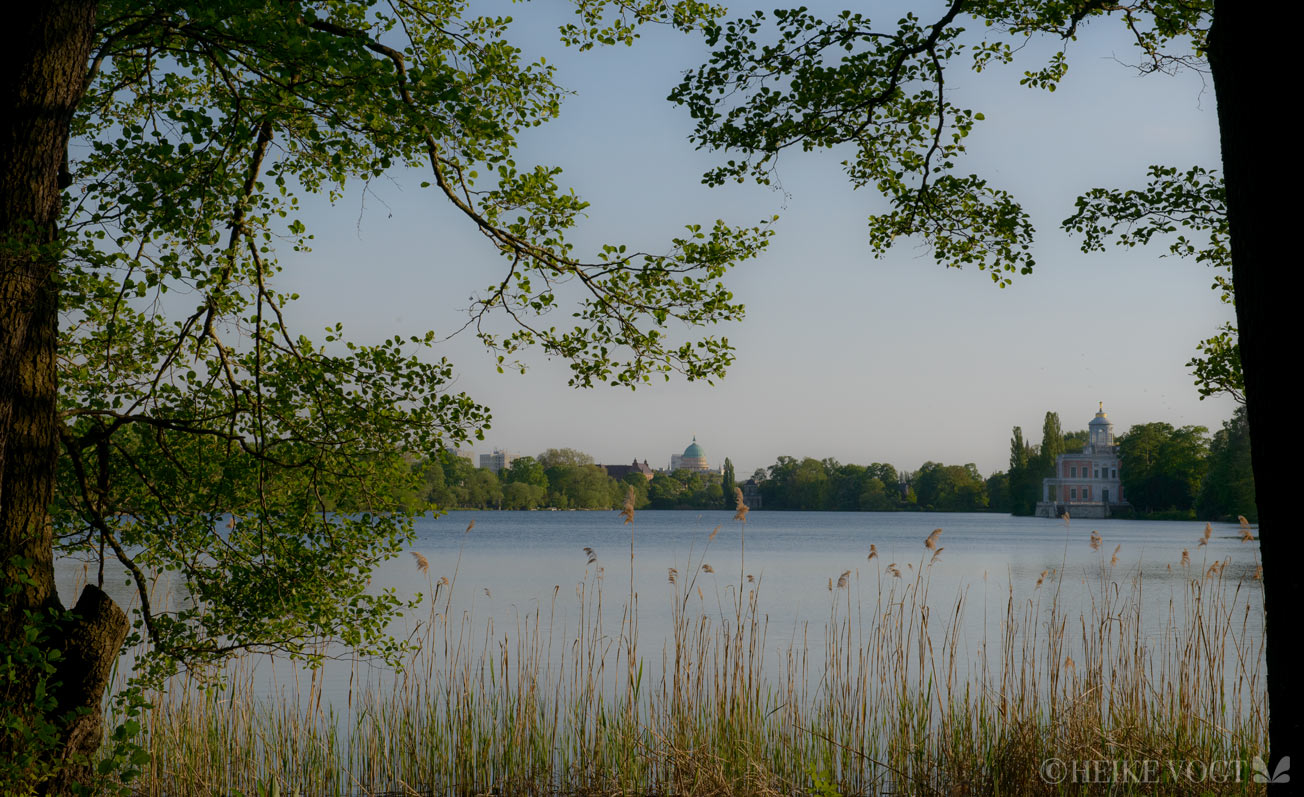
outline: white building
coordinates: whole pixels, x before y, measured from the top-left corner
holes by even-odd
[[[492,454],[480,454],[479,467],[483,469],[487,469],[492,471],[496,474],[502,470],[510,467],[513,461],[519,457],[519,455],[501,450],[495,449]]]
[[[1103,409],[1103,401],[1098,412],[1089,424],[1088,442],[1080,452],[1059,454],[1056,461],[1055,475],[1043,480],[1043,496],[1035,509],[1038,517],[1059,517],[1066,513],[1073,517],[1088,517],[1101,518],[1110,516],[1112,508],[1127,505],[1120,477],[1121,465],[1112,425]]]

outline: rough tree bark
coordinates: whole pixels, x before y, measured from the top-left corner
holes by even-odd
[[[47,511],[52,498],[58,438],[56,407],[56,350],[58,322],[57,227],[70,122],[84,88],[93,36],[95,3],[84,0],[59,0],[21,4],[8,10],[0,38],[0,110],[0,268],[0,565],[5,589],[22,585],[0,611],[0,644],[21,639],[30,612],[45,613],[54,610],[59,619],[49,631],[52,642],[64,654],[52,679],[56,682],[54,715],[45,718],[58,729],[58,745],[43,766],[61,773],[41,786],[48,793],[61,793],[88,776],[83,763],[99,744],[101,734],[100,703],[111,666],[117,656],[128,626],[124,613],[99,588],[88,586],[70,615],[63,615],[55,587],[52,559],[52,532]],[[31,714],[38,675],[32,672],[3,688],[5,709]]]
[[[1285,355],[1296,332],[1296,298],[1283,279],[1283,270],[1299,267],[1294,231],[1299,219],[1287,218],[1297,208],[1295,175],[1289,164],[1295,158],[1277,142],[1295,136],[1281,115],[1291,104],[1281,94],[1298,69],[1286,59],[1295,57],[1299,28],[1264,12],[1261,6],[1236,0],[1217,0],[1209,41],[1209,58],[1217,102],[1232,254],[1236,308],[1260,527],[1266,628],[1269,715],[1270,773],[1282,757],[1300,753],[1298,745],[1304,711],[1292,648],[1298,622],[1290,619],[1300,606],[1300,533],[1286,523],[1293,492],[1286,482],[1294,441],[1282,431],[1294,428],[1298,422],[1284,423],[1284,404],[1292,389],[1288,383],[1297,366],[1291,357],[1273,357],[1274,347]]]

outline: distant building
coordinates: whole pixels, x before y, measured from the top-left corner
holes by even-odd
[[[480,463],[480,468],[491,470],[496,474],[505,469],[510,467],[513,461],[519,457],[519,455],[500,450],[495,449],[492,454],[481,454],[479,459]]]
[[[1089,425],[1088,442],[1080,452],[1059,454],[1056,461],[1054,476],[1044,479],[1042,500],[1036,505],[1036,515],[1040,517],[1060,517],[1066,513],[1073,517],[1100,518],[1109,517],[1112,509],[1127,506],[1121,481],[1121,465],[1112,425],[1103,409],[1103,401],[1099,410]]]
[[[627,475],[631,473],[637,473],[649,481],[654,477],[654,472],[645,459],[641,464],[635,459],[631,465],[604,465],[602,466],[610,477],[620,481]]]
[[[670,472],[681,469],[699,472],[707,472],[711,471],[704,449],[696,442],[695,435],[692,442],[684,451],[682,455],[671,454]]]

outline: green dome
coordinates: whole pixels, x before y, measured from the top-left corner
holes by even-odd
[[[683,459],[688,459],[692,458],[699,459],[705,459],[705,455],[704,451],[694,438],[692,443],[685,450],[683,454]]]

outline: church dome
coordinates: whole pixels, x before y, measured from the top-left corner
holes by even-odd
[[[693,442],[684,450],[683,457],[685,459],[705,459],[705,453],[703,449],[696,441],[694,436]]]

